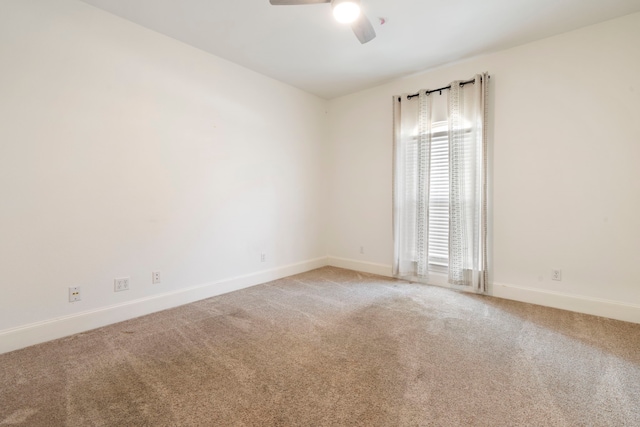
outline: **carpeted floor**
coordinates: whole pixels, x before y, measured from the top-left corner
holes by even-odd
[[[57,426],[544,426],[640,426],[640,325],[387,279],[330,267],[321,269],[0,356],[0,425]]]

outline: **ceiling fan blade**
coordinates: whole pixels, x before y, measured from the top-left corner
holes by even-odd
[[[301,5],[312,4],[325,3],[329,3],[332,1],[330,0],[270,0],[270,4],[273,5]]]
[[[376,33],[370,21],[365,15],[361,13],[359,18],[351,25],[351,27],[356,36],[361,43],[364,44],[370,41],[376,37]]]

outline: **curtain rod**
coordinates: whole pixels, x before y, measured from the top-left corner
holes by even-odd
[[[428,95],[435,92],[440,92],[440,96],[441,95],[443,90],[451,89],[451,85],[448,85],[448,86],[432,90],[427,90],[424,94]],[[463,86],[470,83],[474,84],[475,83],[475,79],[476,78],[460,82],[460,85]],[[414,97],[419,96],[419,92],[414,94],[406,96],[409,100]],[[398,97],[398,101],[401,102],[401,97]],[[487,77],[490,78],[490,76]]]

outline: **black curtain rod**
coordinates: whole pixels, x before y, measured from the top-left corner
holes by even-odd
[[[439,92],[441,96],[443,90],[451,89],[451,85],[448,85],[448,86],[432,90],[429,90],[424,93],[428,95],[432,93]],[[461,82],[460,85],[463,86],[470,83],[474,84],[475,83],[475,79],[476,78]],[[414,93],[416,94],[408,95],[406,99],[410,99],[414,97],[419,96],[419,93]],[[398,97],[398,101],[401,102],[401,97]],[[487,77],[490,78],[490,76]]]

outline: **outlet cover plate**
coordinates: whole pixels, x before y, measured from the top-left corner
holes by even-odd
[[[118,278],[114,279],[114,291],[117,292],[129,290],[130,284],[130,279],[129,277],[125,277],[123,278]]]
[[[79,287],[69,287],[69,302],[72,302],[81,301],[81,288]]]
[[[161,272],[159,271],[154,271],[156,272],[152,272],[152,284],[157,284],[161,283]]]

